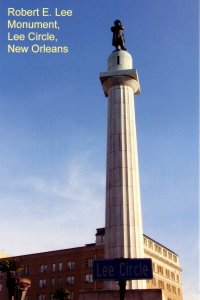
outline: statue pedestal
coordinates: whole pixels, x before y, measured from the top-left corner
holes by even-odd
[[[103,290],[99,291],[84,291],[74,295],[74,299],[72,300],[119,300],[119,291],[106,290]],[[126,292],[125,299],[128,300],[165,300],[164,294],[163,293],[161,289],[145,289],[143,290],[127,290]]]

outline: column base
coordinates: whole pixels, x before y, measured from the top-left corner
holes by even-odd
[[[79,292],[76,294],[74,294],[74,296],[73,300],[119,300],[119,291],[103,290],[99,291],[87,291]],[[128,300],[165,300],[165,298],[162,289],[146,289],[142,290],[127,290],[126,293],[125,299]]]

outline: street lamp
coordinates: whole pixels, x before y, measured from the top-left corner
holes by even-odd
[[[25,297],[27,293],[29,286],[30,288],[31,282],[28,278],[19,278],[17,279],[16,280],[16,299],[14,300],[25,300]]]

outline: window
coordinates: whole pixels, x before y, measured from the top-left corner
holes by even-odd
[[[179,281],[179,275],[176,275],[177,281],[178,283]]]
[[[45,300],[45,294],[39,294],[38,296],[38,300]]]
[[[67,279],[67,283],[70,284],[74,284],[75,281],[75,277],[73,276],[68,276]]]
[[[162,267],[158,265],[157,268],[157,272],[161,274],[163,274],[163,267]]]
[[[172,271],[171,273],[171,279],[174,280],[175,280],[175,275]]]
[[[158,287],[162,289],[164,289],[164,282],[160,280],[158,280]]]
[[[62,271],[63,263],[61,262],[59,262],[58,266],[58,270],[61,271]]]
[[[170,278],[170,271],[166,269],[165,272],[167,277]]]
[[[173,255],[173,258],[174,262],[177,262],[177,256],[175,255]]]
[[[24,275],[24,276],[28,276],[29,274],[29,266],[27,265],[28,266],[24,266],[24,273],[23,271]]]
[[[46,264],[42,264],[41,266],[40,264],[40,273],[42,273],[46,272],[47,266]]]
[[[148,247],[152,249],[153,249],[153,242],[149,240],[148,241]]]
[[[0,285],[0,293],[2,290],[3,285],[1,283]]]
[[[170,293],[171,291],[171,285],[169,284],[167,284],[167,289]]]
[[[168,252],[168,255],[169,259],[172,259],[172,253],[170,252]]]
[[[86,274],[85,277],[85,282],[88,282],[89,283],[93,282],[93,275],[91,274]]]
[[[62,278],[58,277],[58,286],[61,286],[61,279]]]
[[[86,259],[86,267],[88,268],[92,268],[93,263],[93,259]]]
[[[75,268],[75,261],[70,261],[67,263],[67,267],[70,271],[71,270]]]
[[[172,291],[175,295],[176,293],[176,287],[174,286],[172,286]]]
[[[159,245],[155,244],[154,243],[154,248],[156,252],[161,253],[162,253],[162,249]]]
[[[38,283],[38,285],[40,288],[44,288],[46,285],[46,279],[40,279]]]
[[[55,278],[51,278],[51,286],[54,287],[55,285]]]
[[[163,249],[163,254],[166,258],[167,254],[167,250]]]
[[[54,262],[52,265],[52,271],[55,272],[56,270],[56,264]]]
[[[144,236],[144,245],[148,246],[147,245],[147,240]]]

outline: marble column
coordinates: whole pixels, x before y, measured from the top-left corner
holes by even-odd
[[[140,94],[140,87],[137,72],[132,65],[132,56],[126,51],[121,50],[112,53],[108,59],[108,71],[100,73],[100,78],[105,95],[108,99],[108,120],[107,143],[107,167],[106,190],[106,215],[105,238],[105,258],[109,259],[118,258],[144,258],[143,233],[140,195],[140,191],[137,142],[135,116],[134,101],[134,94]],[[127,281],[127,289],[142,289],[146,287],[146,282],[142,280]],[[106,282],[106,289],[118,289],[116,282]]]

